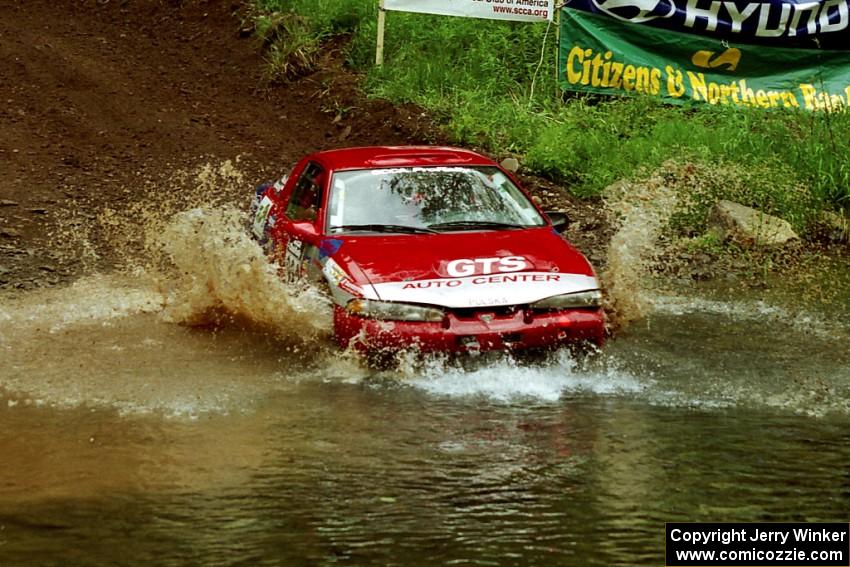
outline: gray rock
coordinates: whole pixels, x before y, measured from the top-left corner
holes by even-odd
[[[516,172],[519,170],[520,164],[516,158],[512,157],[508,157],[501,161],[500,165],[508,171],[512,172]]]
[[[745,246],[778,246],[799,238],[787,221],[730,201],[720,200],[713,208],[708,218],[709,230],[724,240],[730,240]]]

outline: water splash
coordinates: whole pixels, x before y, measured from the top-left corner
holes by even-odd
[[[99,271],[129,271],[136,268],[149,270],[153,267],[160,269],[167,264],[167,259],[151,244],[172,221],[175,215],[192,208],[203,207],[211,209],[246,202],[248,186],[237,162],[227,160],[217,164],[206,163],[190,169],[180,169],[155,177],[140,177],[135,184],[121,189],[129,197],[120,205],[105,205],[94,197],[81,197],[66,214],[57,219],[51,235],[51,246],[65,263],[82,269],[84,275]]]
[[[676,190],[668,185],[661,173],[657,173],[644,182],[619,182],[609,187],[605,193],[606,207],[617,229],[609,244],[607,267],[601,276],[606,290],[606,310],[609,315],[609,326],[616,331],[643,317],[652,309],[652,298],[645,288],[653,258],[657,251],[656,245],[662,230],[666,225],[676,206],[677,199]]]
[[[699,297],[689,297],[666,295],[656,295],[653,299],[653,313],[671,315],[680,317],[698,313],[715,315],[737,320],[746,320],[762,326],[767,325],[774,327],[778,325],[791,327],[794,331],[833,340],[840,336],[850,338],[847,327],[806,310],[777,305],[761,299],[753,300],[716,300]]]
[[[449,363],[441,358],[434,358],[418,376],[407,378],[405,383],[434,395],[453,397],[476,397],[504,403],[515,401],[533,401],[547,403],[555,403],[567,396],[576,395],[630,395],[642,392],[648,384],[614,366],[602,367],[582,364],[571,357],[567,350],[559,350],[541,364],[523,364],[508,354],[496,355],[496,360],[488,360],[472,368]]]
[[[298,289],[285,285],[261,249],[247,232],[245,210],[251,193],[238,164],[228,160],[217,164],[204,164],[192,171],[180,170],[163,179],[141,181],[133,200],[123,208],[89,208],[101,212],[94,218],[74,212],[61,223],[54,235],[58,249],[71,257],[87,258],[88,266],[108,257],[114,265],[113,272],[144,275],[153,292],[162,295],[164,320],[190,325],[205,325],[233,321],[262,328],[285,340],[302,343],[326,338],[331,326],[327,300],[313,289]]]
[[[770,335],[744,349],[735,336],[723,341],[717,328],[735,318],[770,327],[787,336],[803,335],[802,349],[846,343],[846,326],[841,334],[818,319],[789,312],[764,302],[720,302],[658,295],[645,287],[659,234],[677,200],[661,174],[642,184],[622,184],[609,190],[606,203],[616,214],[618,231],[611,244],[609,269],[603,274],[617,327],[652,314],[617,341],[591,363],[580,364],[564,353],[535,364],[524,364],[503,353],[472,364],[455,364],[442,357],[430,357],[424,366],[410,358],[391,373],[377,373],[363,367],[355,357],[335,351],[327,339],[331,328],[327,301],[313,291],[288,288],[243,226],[245,214],[234,202],[247,202],[244,179],[231,162],[140,188],[144,195],[124,210],[104,210],[95,218],[71,217],[62,236],[78,260],[94,265],[108,258],[119,268],[107,276],[90,274],[68,288],[0,296],[0,397],[11,405],[104,406],[130,413],[160,412],[185,416],[242,411],[278,389],[308,381],[400,387],[453,399],[476,398],[498,403],[523,402],[553,404],[574,397],[611,396],[670,406],[781,408],[817,416],[832,412],[848,414],[846,390],[832,365],[823,364],[823,377],[801,367],[793,377],[770,349]],[[721,374],[718,369],[734,358],[755,362],[738,376]],[[660,326],[679,331],[666,335],[650,328],[658,318],[668,318]],[[211,332],[193,329],[191,325],[221,323]],[[701,326],[690,336],[683,336],[682,327]],[[744,324],[725,334],[750,332]],[[703,348],[707,340],[715,340],[714,352]],[[767,353],[765,362],[746,354]],[[190,184],[192,192],[177,189]]]
[[[90,276],[82,278],[67,288],[35,290],[24,295],[7,295],[0,305],[0,345],[31,329],[44,329],[53,334],[74,325],[98,323],[105,324],[112,320],[134,315],[161,312],[166,299],[143,274],[116,274],[108,276]]]
[[[244,226],[245,213],[228,202],[235,191],[247,205],[245,180],[232,163],[226,162],[217,167],[204,166],[192,174],[181,173],[160,184],[139,188],[140,196],[124,209],[104,209],[95,217],[69,215],[55,232],[56,244],[68,261],[85,262],[86,274],[70,287],[0,295],[0,356],[5,361],[0,374],[0,397],[6,396],[10,405],[46,405],[54,407],[103,406],[131,413],[162,412],[169,415],[197,415],[207,412],[225,412],[244,407],[279,385],[281,373],[309,367],[312,360],[325,358],[331,325],[329,303],[318,291],[287,286]],[[98,263],[108,257],[114,266],[107,275],[98,273]],[[192,325],[216,325],[213,331],[193,332]],[[193,191],[181,191],[188,184]]]
[[[169,320],[192,325],[207,324],[216,319],[222,312],[271,330],[282,337],[306,342],[328,337],[332,324],[329,300],[312,288],[298,289],[285,285],[275,266],[269,262],[260,246],[249,237],[244,227],[244,213],[232,208],[214,210],[198,208],[179,213],[154,241],[168,256],[173,267],[163,279],[167,297],[165,314]]]

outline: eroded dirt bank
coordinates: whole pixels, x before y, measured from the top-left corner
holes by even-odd
[[[325,148],[355,145],[441,142],[420,111],[367,100],[356,91],[356,77],[342,68],[340,55],[331,48],[320,71],[290,84],[271,87],[263,79],[262,53],[254,39],[239,32],[238,2],[221,1],[91,0],[68,2],[0,0],[0,287],[27,288],[58,283],[75,277],[81,270],[75,258],[57,253],[50,234],[72,212],[84,222],[106,208],[119,210],[151,194],[139,189],[199,164],[241,159],[239,168],[246,178],[245,196],[252,184],[279,175],[304,154]],[[108,254],[100,260],[104,268],[110,264]]]

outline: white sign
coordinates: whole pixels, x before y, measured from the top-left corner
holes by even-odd
[[[385,10],[390,10],[445,15],[506,20],[533,21],[552,21],[554,16],[554,8],[555,0],[384,0],[383,6]]]
[[[546,272],[513,272],[454,278],[379,283],[372,286],[377,296],[367,293],[363,294],[369,299],[437,305],[450,308],[462,308],[507,305],[528,304],[553,296],[599,289],[599,284],[594,277],[584,275]]]

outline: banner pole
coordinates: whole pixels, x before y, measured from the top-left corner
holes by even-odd
[[[555,48],[556,52],[555,63],[555,83],[556,95],[560,92],[560,87],[558,83],[560,67],[560,56],[561,52],[560,48],[561,38],[561,28],[560,21],[564,3],[560,2],[556,0],[554,7],[555,12],[553,17],[556,28],[556,33]]]
[[[382,66],[384,59],[384,41],[385,29],[386,11],[384,7],[384,0],[380,0],[379,5],[378,19],[377,40],[375,62],[376,66]]]

